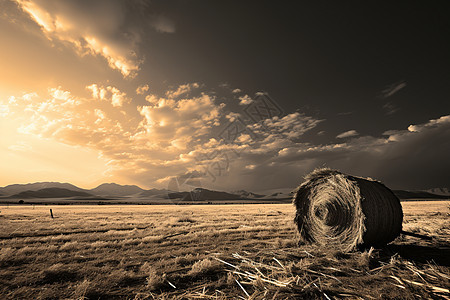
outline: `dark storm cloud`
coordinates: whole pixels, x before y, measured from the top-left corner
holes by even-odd
[[[402,130],[386,132],[387,137],[379,138],[367,136],[355,138],[345,143],[314,146],[305,144],[282,150],[279,154],[279,162],[299,165],[299,170],[310,171],[300,166],[327,166],[340,169],[353,174],[364,176],[369,176],[379,179],[394,188],[424,189],[440,186],[446,187],[448,183],[447,171],[450,167],[448,156],[450,152],[450,116],[444,116],[438,119],[431,120],[426,123],[417,125],[410,125],[407,130]]]

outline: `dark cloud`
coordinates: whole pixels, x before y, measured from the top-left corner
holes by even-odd
[[[385,88],[381,93],[382,98],[387,98],[392,96],[407,86],[407,85],[406,81],[399,81],[399,82],[392,84]]]
[[[381,180],[394,188],[422,189],[448,185],[448,179],[445,175],[450,166],[448,155],[450,151],[450,116],[444,116],[420,125],[412,125],[406,130],[386,132],[387,137],[383,138],[365,137],[355,138],[344,144],[333,144],[322,146],[301,145],[297,148],[290,149],[279,154],[283,164],[290,163],[315,167],[327,166],[339,169],[356,175],[373,177]],[[309,171],[301,167],[301,171]]]
[[[153,27],[157,32],[164,33],[174,33],[176,30],[174,21],[170,19],[163,15],[159,15],[154,17],[151,23]]]
[[[383,109],[385,110],[387,115],[391,115],[395,113],[399,110],[398,107],[396,107],[392,102],[388,102],[383,105]]]

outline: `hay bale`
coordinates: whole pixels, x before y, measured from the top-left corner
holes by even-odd
[[[400,201],[391,190],[378,181],[347,175],[335,170],[327,169],[317,169],[305,177],[305,181],[298,187],[293,201],[296,208],[296,215],[294,221],[297,225],[300,236],[303,241],[338,248],[344,251],[351,251],[360,246],[382,246],[394,240],[401,233],[403,215]]]

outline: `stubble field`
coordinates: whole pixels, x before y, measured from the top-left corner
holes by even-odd
[[[450,299],[450,201],[428,201],[424,202],[403,202],[404,230],[434,237],[431,241],[402,236],[383,249],[367,249],[352,253],[343,253],[336,249],[319,249],[309,245],[298,245],[296,231],[293,223],[294,207],[288,204],[256,205],[239,205],[141,206],[137,205],[43,206],[0,206],[0,299],[264,299],[342,299],[375,299],[384,298],[413,299]],[[53,209],[54,219],[50,217],[49,209]]]

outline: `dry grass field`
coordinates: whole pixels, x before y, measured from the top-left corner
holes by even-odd
[[[405,230],[434,237],[431,241],[402,236],[383,249],[367,249],[348,254],[335,249],[319,249],[309,245],[298,245],[293,219],[294,207],[288,204],[256,205],[123,206],[119,205],[63,206],[0,206],[0,299],[248,299],[381,299],[450,299],[450,201],[428,202],[403,202]],[[50,207],[53,211],[54,219],[49,214]]]

